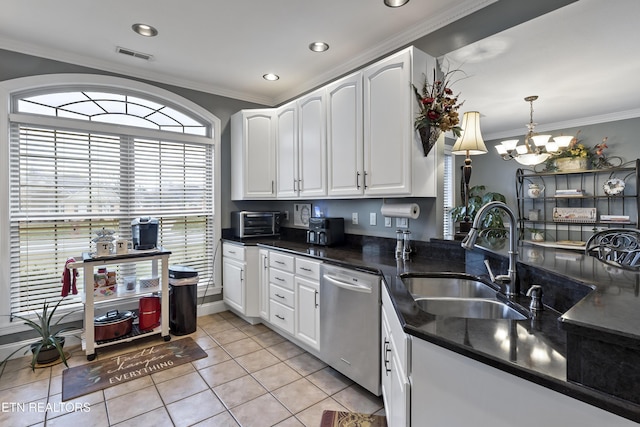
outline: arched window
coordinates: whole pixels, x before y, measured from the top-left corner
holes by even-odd
[[[9,269],[3,280],[7,280],[11,314],[25,314],[41,306],[43,301],[58,298],[61,290],[60,277],[67,259],[95,250],[91,241],[102,228],[111,229],[122,238],[131,239],[131,221],[138,217],[155,217],[160,221],[159,244],[172,252],[171,263],[192,266],[198,271],[201,284],[218,283],[213,261],[220,230],[216,199],[216,148],[218,144],[219,120],[200,107],[176,95],[152,86],[117,78],[85,76],[39,76],[12,83],[14,87],[26,87],[7,92],[10,102],[8,138],[8,159],[4,179],[8,184],[8,224],[1,225],[7,234],[7,260],[1,260]],[[150,265],[143,263],[118,266],[119,283],[125,275],[143,276],[150,274]],[[67,304],[79,304],[79,298],[68,298]],[[77,283],[81,287],[84,279],[80,276]],[[33,78],[42,84],[32,85]]]

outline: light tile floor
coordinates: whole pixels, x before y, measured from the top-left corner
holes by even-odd
[[[6,427],[79,425],[96,427],[109,426],[229,426],[259,427],[264,426],[292,427],[296,426],[319,427],[322,411],[328,409],[384,414],[382,400],[368,392],[310,354],[263,325],[251,325],[229,311],[198,318],[198,330],[191,335],[208,354],[206,358],[134,380],[65,402],[61,401],[63,364],[31,371],[28,357],[10,361],[0,381],[0,426]],[[144,348],[162,340],[158,337],[104,348],[97,353],[99,359]],[[75,366],[88,363],[80,346],[67,349],[71,354],[68,365]]]

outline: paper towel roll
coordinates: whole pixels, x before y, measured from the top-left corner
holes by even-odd
[[[414,203],[408,203],[404,204],[383,204],[381,208],[381,212],[383,216],[392,217],[406,218],[417,219],[420,213],[420,208],[418,204]]]

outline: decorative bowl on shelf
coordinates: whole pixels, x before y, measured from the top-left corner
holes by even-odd
[[[608,196],[614,196],[619,195],[623,193],[625,187],[625,183],[622,179],[616,178],[611,178],[606,181],[603,186],[604,193]]]

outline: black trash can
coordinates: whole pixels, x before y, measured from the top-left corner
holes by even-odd
[[[195,269],[185,266],[175,265],[169,267],[169,320],[170,332],[175,335],[183,335],[195,333],[197,325],[197,292],[198,274]]]

